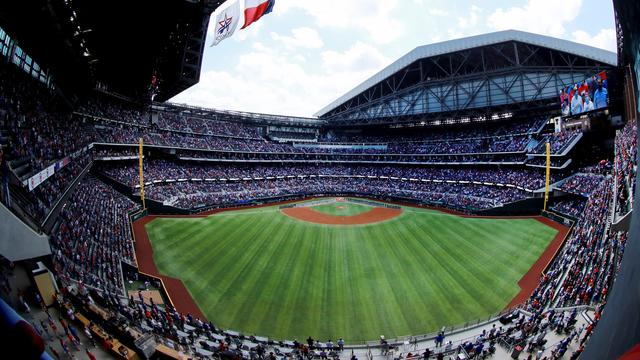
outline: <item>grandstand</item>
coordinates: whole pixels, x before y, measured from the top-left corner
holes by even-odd
[[[148,10],[119,15],[126,2],[31,1],[0,4],[0,128],[2,304],[4,330],[24,327],[15,358],[55,358],[66,349],[81,357],[93,339],[106,345],[93,351],[100,358],[326,358],[455,358],[509,357],[523,350],[553,358],[617,358],[637,344],[640,334],[637,325],[639,303],[638,284],[639,215],[636,210],[638,61],[638,5],[615,0],[619,53],[512,29],[417,47],[308,118],[208,108],[166,101],[199,81],[209,17],[224,1],[144,2]],[[326,285],[298,274],[284,277],[281,267],[312,270],[321,250],[335,259],[343,253],[356,253],[351,247],[310,249],[298,243],[285,242],[311,265],[296,267],[296,256],[276,247],[289,233],[309,241],[341,239],[343,229],[354,242],[364,233],[389,254],[383,260],[376,247],[364,248],[369,260],[360,255],[330,264],[337,268],[353,261],[370,262],[367,272],[338,280],[378,278],[379,282],[350,292],[324,290]],[[572,101],[558,96],[558,89],[584,82],[586,94],[599,92],[604,78],[608,92],[605,106],[578,113],[562,113]],[[285,278],[323,303],[300,307],[308,298],[282,298],[280,309],[247,300],[258,288],[266,298],[282,288]],[[325,321],[327,304],[345,307],[345,314],[374,311],[379,321]],[[256,320],[258,309],[282,315],[289,307],[304,311],[305,319]],[[346,219],[382,209],[393,215],[351,223]],[[420,249],[449,256],[423,263],[417,255]],[[448,222],[452,224],[436,236],[420,229]],[[313,225],[300,225],[313,211],[324,212]],[[406,275],[400,280],[375,268],[376,264]],[[413,282],[433,286],[424,292],[410,291]],[[422,278],[410,273],[409,267],[425,266]],[[401,249],[385,243],[400,233]],[[429,302],[431,317],[420,318],[428,296]],[[279,268],[261,255],[284,261]],[[219,233],[243,245],[234,248]],[[153,77],[162,79],[159,87],[148,85]],[[206,297],[207,293],[221,293],[224,300]],[[382,306],[393,301],[397,308],[389,312]],[[399,303],[416,312],[410,315],[398,308]],[[394,295],[392,280],[404,286]],[[250,213],[253,223],[235,217]],[[119,24],[103,21],[105,17],[120,18]],[[460,295],[464,284],[476,291]],[[227,282],[226,293],[213,285]],[[463,257],[483,249],[473,260]],[[439,246],[455,237],[455,245]],[[398,326],[395,319],[412,317]]]

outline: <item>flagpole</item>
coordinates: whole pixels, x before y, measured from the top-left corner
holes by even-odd
[[[547,205],[549,196],[550,174],[550,143],[546,141],[546,167],[545,186],[544,203],[543,210],[546,211],[547,209]]]

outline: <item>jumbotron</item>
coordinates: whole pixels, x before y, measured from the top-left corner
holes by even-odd
[[[198,83],[209,17],[223,1],[191,1],[148,4],[155,12],[132,12],[120,21],[102,22],[117,10],[82,2],[37,0],[0,6],[1,280],[2,329],[12,358],[237,359],[432,359],[537,358],[632,359],[637,337],[638,306],[640,220],[633,210],[636,196],[638,67],[638,5],[616,1],[619,53],[527,32],[507,30],[417,47],[308,118],[215,109],[168,102],[173,96]],[[254,20],[271,11],[274,1],[258,1]],[[217,30],[216,43],[228,37]]]

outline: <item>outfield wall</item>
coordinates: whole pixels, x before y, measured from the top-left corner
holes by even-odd
[[[160,202],[148,199],[146,201],[151,214],[172,214],[176,215],[199,214],[221,209],[239,208],[304,200],[317,198],[334,197],[342,197],[363,199],[364,198],[373,200],[393,203],[397,202],[425,207],[448,210],[463,214],[473,214],[481,216],[533,216],[540,215],[543,204],[541,198],[532,198],[505,204],[500,207],[489,209],[468,209],[451,206],[445,203],[440,202],[426,201],[412,198],[393,196],[383,196],[372,194],[368,194],[353,192],[328,192],[324,193],[296,194],[285,196],[262,198],[257,198],[241,202],[197,207],[192,209],[184,209],[171,206],[165,205]],[[384,206],[380,204],[375,204],[378,206]]]
[[[147,199],[149,206],[150,213],[155,214],[177,214],[181,215],[188,214],[202,214],[217,210],[239,208],[260,206],[265,205],[298,201],[319,198],[333,197],[366,198],[377,201],[407,203],[418,206],[450,210],[465,214],[472,214],[480,212],[482,210],[474,210],[457,208],[443,203],[427,201],[423,201],[411,198],[388,196],[380,196],[373,194],[364,194],[352,192],[337,192],[333,193],[295,194],[285,196],[274,197],[266,198],[258,198],[248,201],[233,203],[198,207],[191,209],[184,209],[163,205],[159,202]],[[539,215],[540,209],[531,213],[531,215]]]

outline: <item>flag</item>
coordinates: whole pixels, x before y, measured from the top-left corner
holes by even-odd
[[[245,0],[245,10],[244,8],[245,21],[242,29],[246,28],[251,24],[272,11],[276,0]]]
[[[223,40],[233,35],[238,25],[241,17],[239,0],[234,0],[231,4],[222,11],[219,12],[216,18],[215,31],[214,36],[214,40],[211,46],[214,46],[218,44]]]

